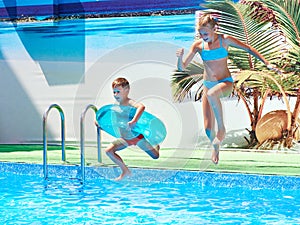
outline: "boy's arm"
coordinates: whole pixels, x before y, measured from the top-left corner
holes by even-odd
[[[133,126],[138,120],[144,111],[145,110],[145,106],[142,103],[136,102],[132,100],[131,101],[130,99],[129,104],[132,106],[136,108],[136,112],[134,116],[131,121],[128,122],[129,127],[130,126]]]

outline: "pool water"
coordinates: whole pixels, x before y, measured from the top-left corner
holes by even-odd
[[[78,178],[78,167],[49,167],[50,178],[46,182],[42,176],[42,167],[37,165],[32,166],[16,164],[9,164],[1,163],[0,178],[1,182],[0,191],[0,200],[1,224],[300,224],[300,177],[255,176],[249,175],[219,174],[198,172],[134,169],[132,178],[117,183],[111,179],[117,170],[110,168],[87,168],[87,177],[84,184]],[[268,181],[276,185],[263,184]]]

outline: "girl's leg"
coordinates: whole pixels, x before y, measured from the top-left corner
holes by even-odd
[[[119,139],[113,143],[108,146],[105,150],[106,153],[111,160],[121,168],[122,172],[120,176],[116,178],[116,180],[120,180],[124,178],[125,176],[130,175],[130,172],[128,168],[125,164],[121,157],[116,153],[116,151],[121,150],[127,147],[127,145],[126,144],[121,142],[122,141],[118,141]]]
[[[137,144],[137,146],[143,150],[150,156],[154,159],[158,159],[159,157],[159,152],[160,146],[158,145],[155,147],[154,147],[144,138],[140,140]]]
[[[215,139],[213,140],[213,144],[220,144],[223,140],[225,137],[225,128],[223,118],[222,104],[221,103],[220,98],[227,96],[231,93],[233,86],[234,85],[230,82],[222,82],[207,91],[207,98],[211,108],[213,110],[214,116],[217,122],[218,130]]]
[[[213,142],[215,138],[215,133],[214,129],[215,121],[214,113],[209,103],[206,95],[207,89],[206,89],[202,99],[203,114],[204,120],[204,126],[206,134],[210,141]],[[211,159],[213,163],[217,164],[219,160],[219,144],[213,144],[213,147]]]
[[[214,114],[211,108],[206,95],[207,90],[208,89],[204,90],[204,94],[202,98],[203,117],[204,119],[204,126],[207,137],[209,138],[211,142],[213,141],[215,137],[214,124]]]

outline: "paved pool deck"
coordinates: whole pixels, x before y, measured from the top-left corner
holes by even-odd
[[[214,165],[210,159],[210,150],[188,149],[160,149],[160,159],[155,160],[150,157],[140,149],[133,147],[119,152],[127,165],[132,168],[143,168],[174,169],[213,172],[227,172],[251,174],[285,175],[300,176],[300,151],[269,150],[264,151],[240,149],[228,149],[220,151],[220,160],[218,165]],[[0,145],[0,162],[17,162],[39,164],[43,164],[43,145]],[[47,157],[48,164],[62,164],[80,165],[80,147],[77,145],[66,145],[66,161],[61,161],[62,153],[60,146],[48,146]],[[94,166],[113,166],[112,161],[107,157],[105,153],[101,152],[101,164],[97,160],[97,147],[92,145],[87,145],[85,148],[85,160],[87,165]]]

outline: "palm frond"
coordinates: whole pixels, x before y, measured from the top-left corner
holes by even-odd
[[[300,5],[299,0],[259,0],[263,3],[267,5],[267,7],[273,10],[280,28],[284,33],[285,34],[287,34],[288,41],[291,45],[293,47],[299,47],[300,45]]]
[[[238,74],[236,78],[237,81],[236,86],[238,88],[247,89],[251,89],[255,88],[259,91],[262,96],[266,90],[270,90],[269,96],[275,96],[280,97],[281,95],[281,91],[280,89],[281,88],[284,90],[286,95],[291,96],[297,96],[297,92],[299,88],[300,84],[300,78],[298,74],[292,73],[285,74],[285,78],[283,79],[281,75],[274,75],[274,74],[270,72],[269,75],[271,75],[278,83],[280,85],[280,88],[276,85],[273,81],[267,78],[260,72],[252,71],[247,71],[245,70]],[[269,74],[265,72],[264,72],[264,74]]]
[[[259,1],[251,0],[246,1],[252,6],[251,15],[255,17],[259,20],[263,20],[265,14],[257,12],[270,9],[275,16],[275,21],[273,21],[273,25],[281,31],[285,38],[285,42],[287,43],[288,49],[288,53],[284,55],[287,62],[282,62],[286,64],[290,64],[294,65],[295,73],[300,71],[299,67],[300,57],[300,4],[299,0],[261,0]],[[291,71],[291,65],[288,69]]]
[[[196,62],[192,62],[187,66],[186,71],[175,71],[171,76],[172,93],[174,101],[177,102],[181,102],[186,98],[192,98],[191,93],[192,95],[192,90],[195,86],[195,84],[199,84],[199,86],[196,91],[194,97],[195,101],[198,100],[198,96],[201,95],[202,88],[203,70],[204,72],[203,65],[202,65]]]

